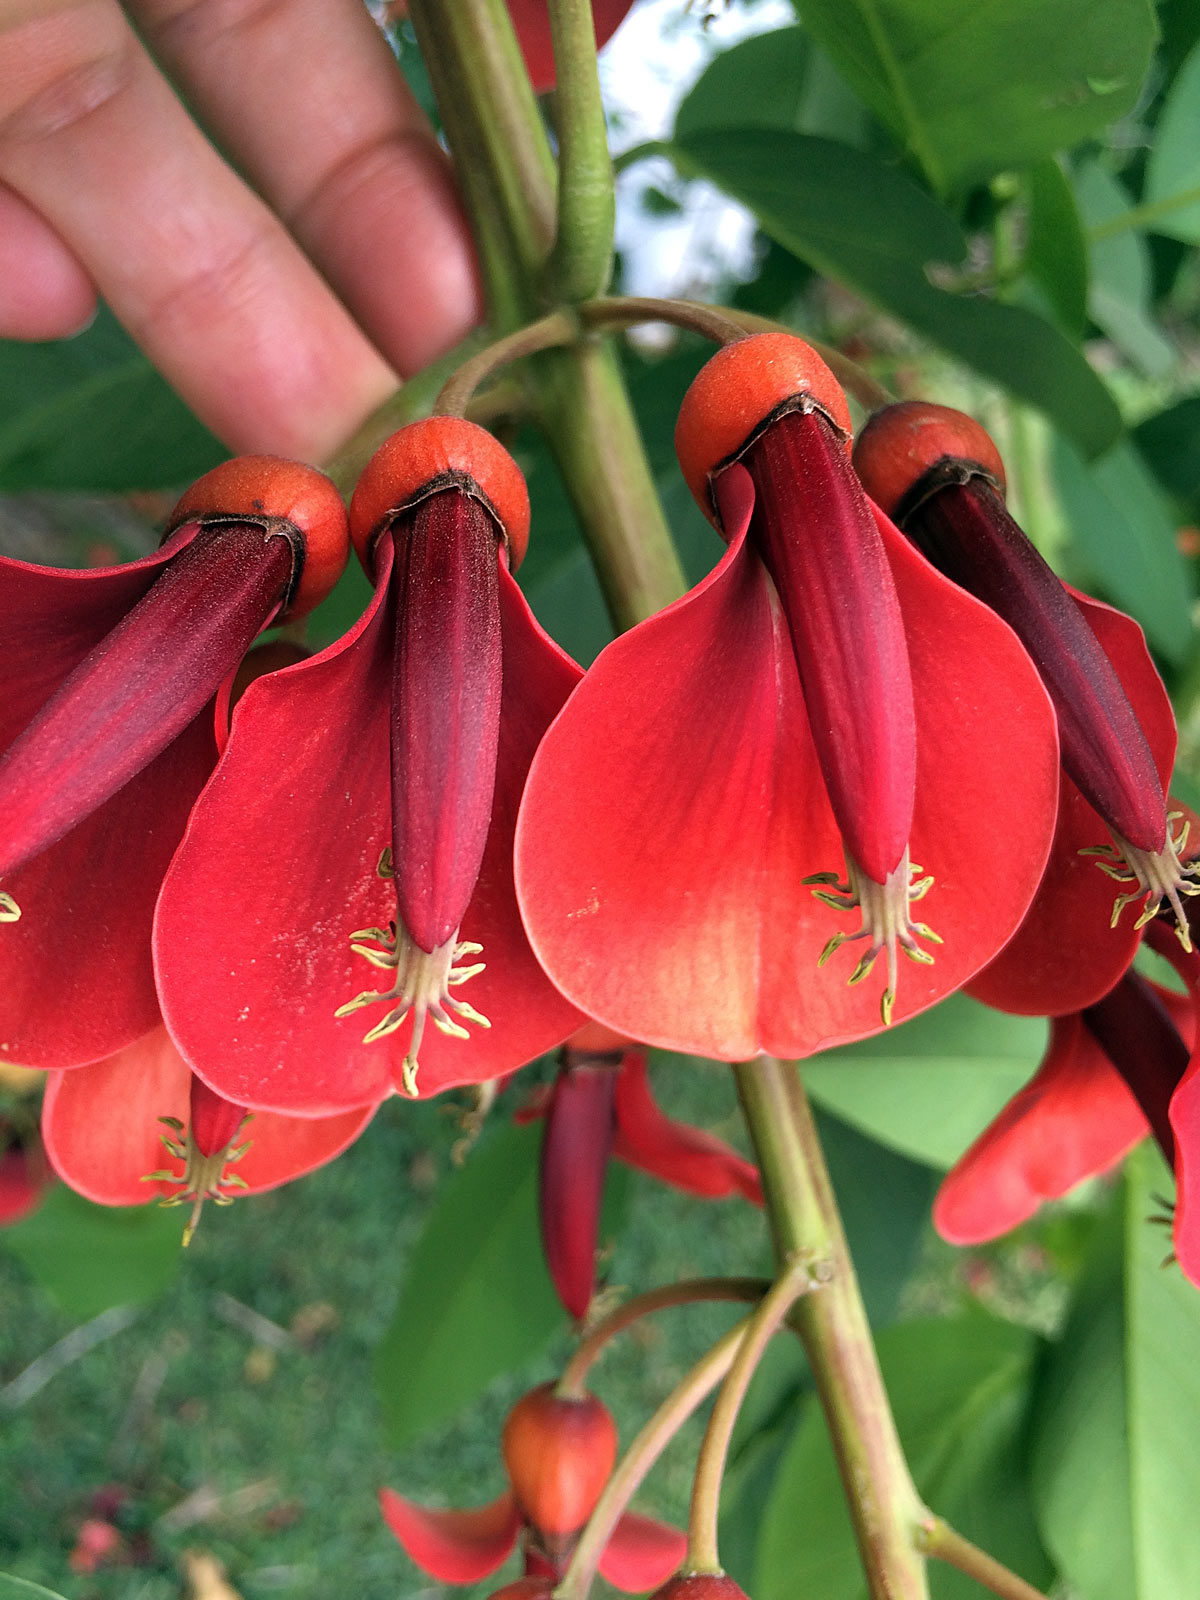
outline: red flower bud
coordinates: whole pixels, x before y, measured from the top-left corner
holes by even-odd
[[[693,1573],[678,1575],[656,1590],[650,1600],[747,1600],[745,1593],[728,1575],[721,1573]]]
[[[616,1426],[604,1403],[590,1394],[577,1399],[558,1397],[553,1384],[544,1384],[526,1394],[510,1412],[502,1434],[502,1451],[516,1502],[527,1521],[547,1542],[568,1538],[582,1528],[595,1506],[614,1466],[618,1443]]]

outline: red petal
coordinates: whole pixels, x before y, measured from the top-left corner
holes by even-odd
[[[616,1097],[617,1133],[613,1152],[620,1160],[682,1190],[707,1198],[722,1198],[738,1192],[758,1206],[764,1203],[758,1169],[715,1135],[665,1116],[652,1097],[644,1053],[631,1050],[625,1053],[618,1080]]]
[[[687,1551],[687,1536],[670,1525],[627,1511],[620,1519],[599,1561],[599,1570],[602,1576],[625,1593],[636,1593],[656,1588],[681,1566]]]
[[[369,1045],[362,1042],[374,1013],[335,1018],[335,1010],[371,984],[372,968],[350,949],[350,934],[396,916],[394,888],[375,871],[391,836],[388,726],[392,633],[387,596],[390,541],[380,545],[379,589],[366,614],[344,638],[317,657],[252,683],[235,710],[229,745],[191,820],[161,894],[155,928],[155,957],[164,1016],[190,1064],[220,1093],[237,1103],[311,1116],[378,1101],[399,1080],[408,1028]],[[538,628],[509,573],[500,571],[504,691],[493,820],[479,881],[461,935],[483,944],[486,969],[458,992],[493,1023],[462,1042],[427,1029],[421,1052],[421,1093],[497,1077],[559,1043],[579,1022],[578,1012],[557,994],[538,967],[521,928],[512,882],[512,833],[521,787],[536,743],[580,673]]]
[[[608,1163],[614,1135],[614,1090],[618,1071],[611,1065],[583,1065],[561,1069],[547,1109],[540,1156],[539,1216],[541,1232],[548,1270],[564,1307],[578,1321],[586,1315],[594,1290],[598,1224]]]
[[[549,21],[547,0],[508,0],[508,8],[534,89],[538,94],[554,89],[555,71]],[[616,30],[631,6],[633,0],[591,0],[597,48],[602,47]]]
[[[1094,857],[1080,856],[1081,849],[1105,844],[1111,839],[1106,825],[1064,774],[1055,835],[1046,871],[1026,918],[1010,944],[966,987],[973,997],[1002,1010],[1031,1015],[1057,1015],[1084,1009],[1109,991],[1128,966],[1139,943],[1136,907],[1127,908],[1115,929],[1111,927],[1112,910],[1120,887],[1098,869]],[[1170,780],[1178,735],[1170,702],[1146,646],[1142,629],[1128,615],[1072,590],[1115,669],[1144,730],[1164,788]]]
[[[522,909],[534,948],[555,982],[581,1008],[626,1035],[681,1051],[737,1061],[761,1051],[794,1058],[879,1028],[879,986],[847,987],[848,958],[816,964],[833,931],[856,926],[813,899],[806,877],[842,866],[841,847],[818,770],[788,639],[763,568],[737,537],[720,565],[688,596],[606,648],[546,736],[531,767],[517,835],[517,873]],[[1057,741],[1052,709],[1033,668],[1006,624],[934,572],[883,518],[879,520],[905,618],[917,713],[919,780],[911,851],[936,880],[924,913],[945,942],[933,967],[904,967],[895,1016],[909,1016],[962,984],[1016,930],[1043,868],[1057,796]]]
[[[508,1491],[486,1506],[468,1509],[436,1509],[421,1507],[386,1487],[379,1491],[380,1506],[388,1526],[414,1562],[442,1583],[465,1584],[477,1582],[498,1569],[514,1547],[521,1522],[512,1495]]]
[[[1060,1197],[1085,1178],[1111,1168],[1145,1133],[1148,1126],[1133,1096],[1078,1015],[1053,1019],[1047,1054],[1033,1079],[1017,1094],[947,1175],[935,1201],[933,1219],[939,1234],[954,1244],[974,1244],[996,1237],[1031,1217],[1044,1200]]]
[[[174,1192],[170,1184],[143,1182],[145,1173],[178,1165],[162,1150],[160,1116],[188,1121],[190,1072],[161,1026],[146,1038],[106,1060],[49,1078],[43,1109],[42,1129],[48,1155],[60,1176],[79,1193],[100,1204],[132,1205]],[[326,1118],[303,1119],[264,1113],[255,1115],[242,1132],[250,1147],[234,1169],[252,1192],[267,1190],[317,1168],[341,1153],[362,1131],[374,1111],[370,1108]]]
[[[0,1227],[11,1225],[35,1210],[50,1179],[34,1138],[34,1149],[18,1142],[0,1149]]]

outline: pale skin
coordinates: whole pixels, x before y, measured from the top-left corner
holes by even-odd
[[[43,340],[65,337],[87,325],[100,294],[175,388],[233,452],[265,451],[316,461],[329,456],[398,383],[458,341],[480,317],[479,291],[469,237],[447,160],[360,0],[86,0],[0,0],[0,337]]]

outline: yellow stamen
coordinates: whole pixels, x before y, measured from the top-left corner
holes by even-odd
[[[184,1162],[183,1174],[162,1170],[144,1174],[141,1181],[155,1181],[180,1186],[180,1193],[162,1198],[159,1204],[168,1209],[187,1202],[192,1204],[191,1214],[183,1233],[182,1244],[187,1247],[196,1232],[205,1200],[211,1200],[220,1207],[232,1204],[234,1196],[222,1192],[226,1187],[245,1189],[249,1186],[239,1175],[229,1173],[226,1169],[241,1159],[252,1146],[249,1140],[234,1149],[233,1141],[209,1157],[203,1154],[196,1143],[190,1127],[186,1129],[179,1119],[165,1116],[157,1119],[172,1131],[176,1137],[160,1134],[160,1141],[171,1156]],[[239,1123],[238,1134],[251,1118],[248,1114]]]
[[[1189,861],[1182,860],[1188,841],[1190,822],[1185,821],[1173,837],[1170,824],[1181,820],[1182,812],[1170,812],[1167,818],[1167,830],[1163,847],[1157,852],[1146,851],[1131,845],[1114,832],[1113,843],[1079,850],[1080,855],[1094,857],[1100,870],[1117,883],[1137,886],[1117,896],[1109,925],[1115,929],[1125,908],[1145,896],[1149,896],[1135,924],[1136,931],[1142,929],[1157,915],[1165,898],[1174,912],[1177,936],[1185,951],[1192,951],[1192,939],[1183,898],[1200,894],[1200,857]]]

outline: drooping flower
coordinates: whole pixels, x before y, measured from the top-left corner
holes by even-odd
[[[442,1583],[474,1584],[498,1570],[520,1541],[526,1577],[559,1579],[565,1570],[577,1540],[609,1478],[617,1453],[617,1432],[610,1414],[596,1396],[559,1396],[552,1385],[544,1385],[524,1395],[511,1412],[503,1430],[502,1451],[510,1487],[490,1504],[467,1510],[423,1508],[387,1487],[380,1492],[381,1508],[389,1527],[415,1563]],[[681,1532],[636,1513],[623,1514],[599,1563],[600,1574],[617,1587],[631,1593],[653,1588],[678,1567],[686,1551],[686,1538]]]
[[[355,545],[377,586],[369,607],[349,633],[319,656],[250,686],[234,714],[229,744],[191,819],[160,896],[154,934],[156,968],[166,1024],[192,1067],[219,1092],[240,1104],[312,1116],[372,1103],[396,1086],[422,1093],[498,1077],[560,1042],[581,1019],[542,974],[522,930],[512,882],[511,849],[518,799],[536,743],[581,674],[537,626],[511,574],[528,538],[528,499],[516,463],[483,428],[442,416],[406,427],[381,448],[360,479],[350,514]],[[371,972],[383,974],[378,987],[362,990]]]
[[[37,1208],[52,1178],[35,1122],[0,1114],[0,1228],[19,1221]]]
[[[1004,469],[991,438],[976,421],[949,407],[906,401],[875,413],[856,443],[853,463],[869,493],[938,569],[991,607],[1014,629],[1041,674],[1057,714],[1064,776],[1054,843],[1044,879],[1018,934],[968,988],[975,997],[1001,1009],[1037,1014],[1075,1013],[1107,992],[1131,961],[1141,929],[1166,899],[1175,913],[1181,939],[1190,940],[1181,896],[1200,892],[1199,867],[1184,863],[1187,824],[1177,830],[1165,796],[1177,747],[1173,712],[1138,625],[1131,618],[1062,584],[1004,506]]]
[[[558,1077],[545,1094],[517,1116],[517,1121],[545,1118],[540,1158],[539,1219],[548,1269],[564,1307],[577,1320],[585,1319],[595,1291],[598,1228],[609,1159],[614,1158],[687,1192],[712,1199],[739,1194],[758,1206],[763,1203],[758,1168],[714,1135],[664,1115],[651,1093],[644,1049],[593,1022],[574,1034],[561,1053]]]
[[[675,442],[691,489],[731,546],[721,565],[688,596],[609,646],[549,731],[532,765],[517,834],[517,883],[533,947],[559,988],[594,1017],[632,1037],[693,1053],[737,1060],[760,1050],[792,1057],[873,1032],[893,1015],[907,1017],[963,983],[997,952],[1019,924],[1045,862],[1057,797],[1057,744],[1052,710],[1032,666],[1008,627],[934,571],[866,500],[848,465],[848,409],[831,373],[800,339],[765,334],[725,347],[705,368],[684,401]],[[838,946],[864,939],[865,955],[849,967]],[[915,918],[914,903],[928,892],[932,932]],[[897,953],[918,964],[898,987]],[[881,987],[864,983],[879,957],[886,973]],[[592,781],[602,750],[604,783]]]
[[[183,1241],[189,1242],[206,1199],[225,1205],[235,1194],[264,1192],[303,1175],[332,1160],[360,1135],[374,1113],[374,1106],[325,1118],[298,1118],[265,1112],[249,1117],[245,1107],[224,1100],[190,1072],[162,1026],[106,1060],[50,1075],[43,1106],[41,1133],[54,1170],[74,1191],[101,1205],[128,1206],[154,1200],[192,1206]],[[163,1146],[173,1164],[163,1167]]]
[[[106,1057],[156,1027],[159,1016],[149,955],[154,899],[192,804],[215,762],[213,700],[263,626],[302,614],[324,596],[343,568],[349,548],[345,512],[332,483],[313,468],[256,456],[227,463],[198,481],[175,508],[160,552],[122,567],[65,572],[0,558],[0,605],[6,621],[0,658],[0,877],[8,921],[0,930],[0,1051],[27,1065],[61,1069]]]

